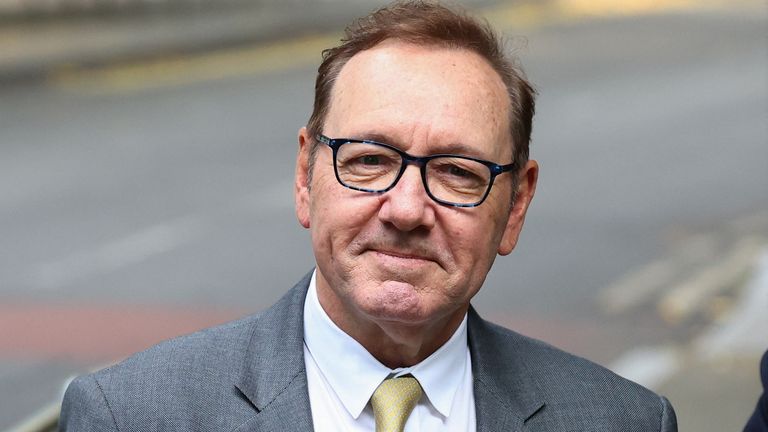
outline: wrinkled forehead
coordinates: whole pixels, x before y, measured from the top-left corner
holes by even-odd
[[[440,145],[455,142],[476,147],[481,156],[507,159],[511,158],[511,137],[509,131],[509,97],[501,77],[484,58],[470,50],[435,46],[420,46],[397,41],[386,41],[352,57],[342,69],[334,85],[326,125],[327,133],[348,137],[366,133],[392,137],[401,145],[422,142]]]

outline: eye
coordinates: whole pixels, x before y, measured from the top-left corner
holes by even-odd
[[[452,179],[456,181],[473,180],[481,180],[483,166],[474,166],[472,162],[465,160],[452,160],[448,159],[437,163],[433,163],[431,167],[435,173],[446,179]]]
[[[378,165],[381,163],[379,155],[365,155],[361,157],[360,158],[359,160],[362,164],[367,165]]]
[[[465,177],[469,176],[473,174],[457,166],[453,165],[449,167],[449,174],[459,177]]]
[[[489,181],[489,173],[486,166],[476,161],[470,159],[457,157],[441,157],[432,160],[427,166],[428,181],[433,188],[433,192],[440,189],[464,193],[467,191],[474,191],[484,189],[487,185]]]

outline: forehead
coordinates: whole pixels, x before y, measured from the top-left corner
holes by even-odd
[[[387,137],[400,147],[422,146],[421,150],[430,151],[436,146],[459,144],[477,149],[477,156],[501,157],[511,153],[509,126],[509,97],[501,78],[486,60],[477,54],[468,50],[431,46],[419,46],[397,41],[386,41],[373,48],[359,53],[352,57],[342,69],[334,86],[325,127],[327,133],[339,137],[358,138],[367,134]]]

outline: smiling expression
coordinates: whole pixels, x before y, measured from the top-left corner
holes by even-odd
[[[513,173],[505,173],[498,177],[486,201],[476,208],[458,208],[439,204],[427,196],[417,166],[409,166],[393,189],[379,194],[354,191],[340,185],[334,175],[331,149],[316,142],[302,128],[296,190],[297,214],[301,223],[310,229],[317,266],[317,288],[321,303],[333,320],[342,328],[355,322],[392,323],[415,326],[439,322],[449,323],[463,317],[470,300],[480,288],[497,254],[509,253],[515,244],[526,211],[510,211]],[[421,156],[442,153],[454,153],[506,164],[512,162],[512,145],[509,130],[509,98],[501,78],[482,57],[468,50],[418,46],[396,41],[387,41],[353,56],[343,68],[334,86],[330,107],[322,133],[332,138],[369,139],[387,143],[411,154]],[[319,145],[310,186],[306,184],[308,152],[311,145]]]

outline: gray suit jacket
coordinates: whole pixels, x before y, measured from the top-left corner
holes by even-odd
[[[60,421],[60,430],[69,432],[92,431],[212,431],[312,431],[312,422],[303,355],[303,305],[309,281],[308,275],[268,310],[244,319],[162,343],[109,368],[75,379],[65,394]],[[473,369],[477,431],[607,431],[677,431],[675,413],[667,400],[588,361],[482,320],[473,309],[469,311],[468,330]]]

